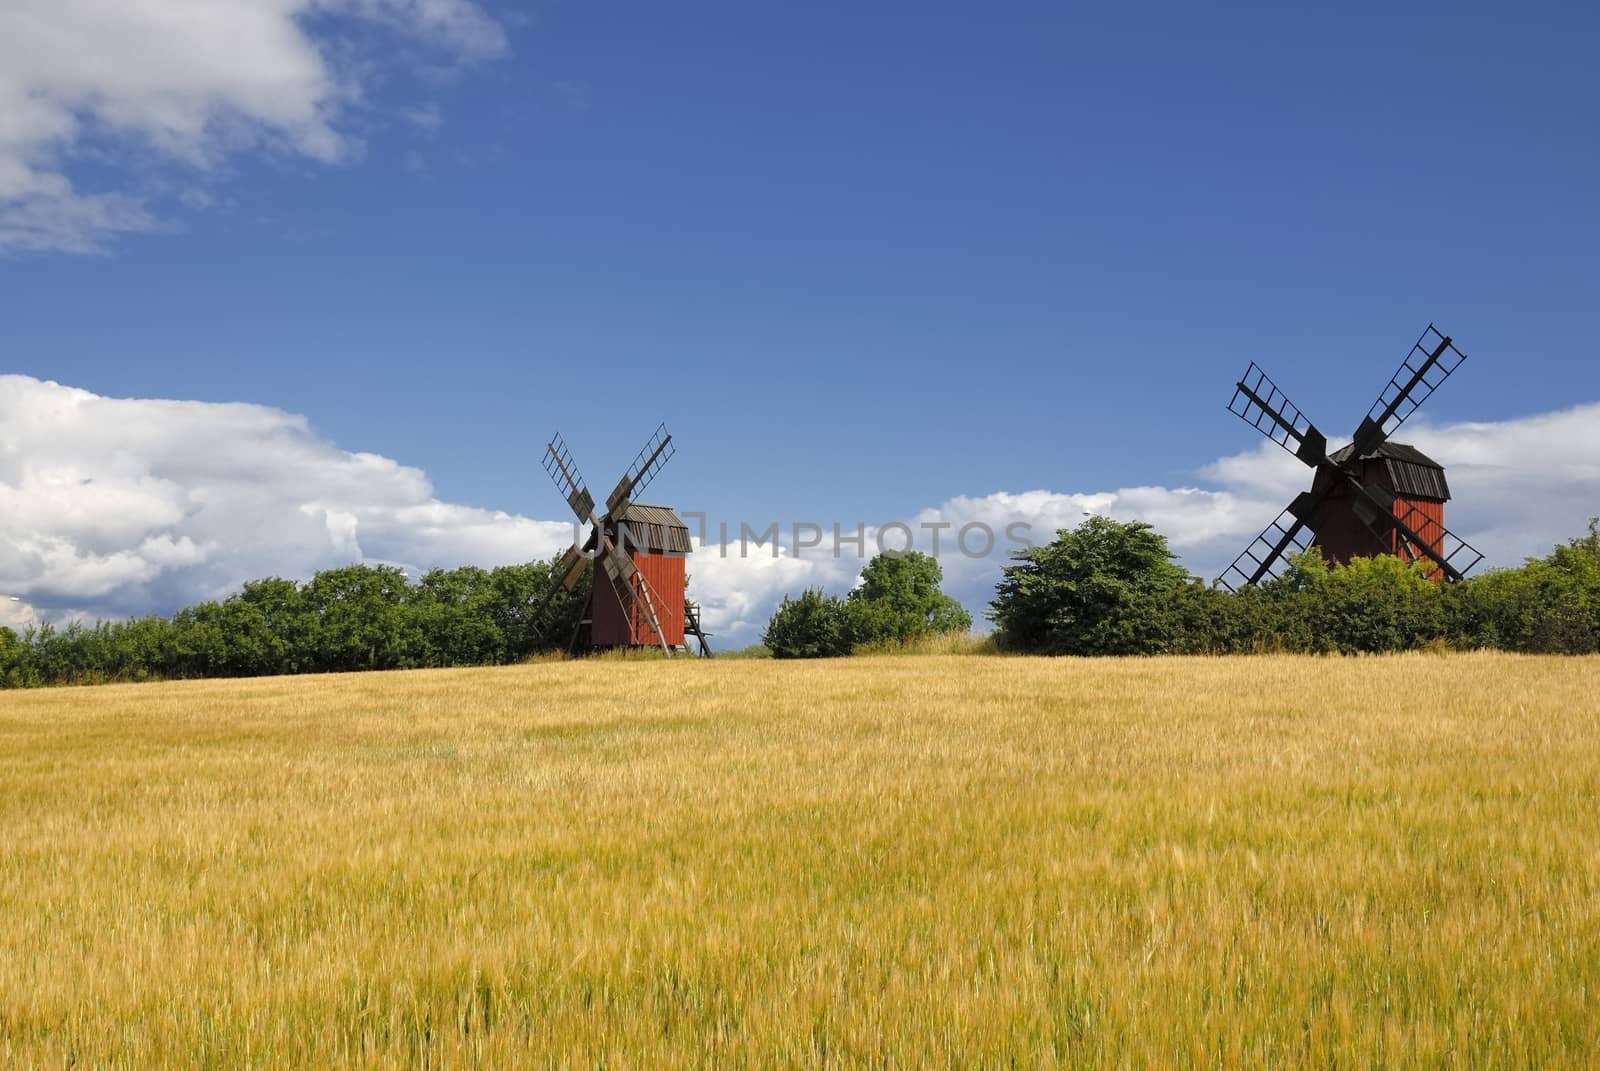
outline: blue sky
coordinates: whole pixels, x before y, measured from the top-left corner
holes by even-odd
[[[1257,444],[1223,408],[1235,377],[1256,359],[1331,436],[1348,434],[1422,327],[1435,320],[1472,359],[1426,408],[1435,422],[1508,421],[1600,399],[1590,322],[1600,281],[1599,17],[1591,7],[1443,6],[1410,14],[1140,6],[1093,11],[1060,5],[478,4],[504,39],[439,38],[402,0],[384,21],[306,11],[294,22],[333,73],[360,83],[359,101],[318,105],[344,148],[324,154],[301,131],[285,136],[255,103],[184,133],[184,152],[78,98],[76,133],[15,151],[79,189],[136,197],[143,222],[91,238],[97,252],[15,248],[0,257],[8,370],[113,397],[244,401],[304,415],[325,440],[425,470],[441,500],[538,518],[562,515],[537,461],[549,431],[564,431],[592,483],[608,485],[660,419],[675,431],[681,452],[658,486],[667,501],[731,518],[886,521],[965,494],[1205,484],[1204,465]]]

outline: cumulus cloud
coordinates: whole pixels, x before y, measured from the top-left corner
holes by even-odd
[[[319,569],[365,560],[400,562],[419,570],[438,565],[494,565],[546,557],[571,541],[571,526],[439,501],[423,472],[375,454],[343,451],[315,434],[304,418],[260,405],[114,399],[22,376],[0,376],[0,594],[20,597],[48,618],[79,614],[114,616],[167,609],[233,591],[243,580],[271,574],[302,578]]]
[[[317,570],[364,560],[398,563],[413,571],[464,564],[492,566],[549,557],[572,541],[571,525],[440,501],[423,471],[382,456],[345,450],[321,437],[299,416],[261,405],[111,398],[23,376],[0,376],[0,624],[161,611],[233,592],[245,580],[274,574],[303,580]],[[950,591],[980,617],[1009,552],[1028,542],[1041,543],[1092,513],[1151,523],[1168,536],[1187,569],[1212,577],[1308,482],[1308,471],[1269,443],[1262,448],[1214,462],[1198,474],[1213,487],[1144,487],[1078,492],[1036,490],[954,498],[906,518],[839,519],[842,553],[835,555],[831,520],[818,533],[783,518],[708,518],[688,566],[692,589],[721,645],[752,643],[781,596],[815,586],[842,593],[853,585],[864,562],[880,547],[903,549],[910,529],[916,549],[939,552]],[[1407,428],[1407,439],[1450,465],[1450,527],[1489,554],[1489,564],[1511,565],[1580,532],[1600,501],[1600,403],[1520,420]],[[759,532],[779,523],[779,545],[738,540],[741,523]],[[732,537],[725,544],[718,533],[724,520]]]
[[[341,20],[385,28],[464,62],[492,57],[506,51],[506,33],[474,0],[88,0],[9,0],[0,7],[0,249],[93,252],[118,233],[153,229],[159,220],[135,181],[133,189],[84,191],[71,176],[73,162],[93,149],[103,164],[107,144],[132,144],[146,156],[202,170],[212,168],[231,152],[261,146],[326,163],[348,158],[358,146],[341,121],[360,100],[373,63],[329,33],[314,34],[312,28]]]
[[[854,556],[835,556],[819,549],[795,551],[790,543],[758,546],[750,542],[708,543],[695,539],[696,553],[689,558],[690,596],[701,604],[704,623],[723,646],[743,646],[757,642],[764,626],[783,596],[814,587],[838,591],[849,589],[865,562]]]
[[[32,607],[21,601],[19,597],[0,595],[0,628],[11,628],[19,633],[37,622]]]

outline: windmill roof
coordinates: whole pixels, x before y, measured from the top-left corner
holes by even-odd
[[[1360,460],[1366,460],[1378,458],[1401,460],[1409,463],[1442,470],[1442,466],[1415,447],[1409,444],[1390,441],[1385,441],[1375,449],[1364,454]],[[1333,453],[1330,458],[1337,463],[1343,463],[1351,458],[1354,448],[1353,443]]]
[[[1386,441],[1373,450],[1361,455],[1359,461],[1382,460],[1385,464],[1395,491],[1402,496],[1426,498],[1448,501],[1450,494],[1442,466],[1418,449],[1408,444]],[[1354,448],[1353,444],[1332,453],[1329,458],[1336,463],[1342,464],[1354,459]]]
[[[671,507],[634,503],[629,503],[616,519],[636,523],[659,524],[687,530],[687,526]]]
[[[646,550],[685,554],[693,552],[688,527],[670,507],[630,503],[616,515],[607,515],[605,522],[619,521],[628,525],[630,545]],[[592,533],[585,546],[590,549],[595,544]]]

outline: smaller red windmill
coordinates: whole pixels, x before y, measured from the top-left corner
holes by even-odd
[[[675,453],[670,434],[662,423],[608,496],[602,516],[559,432],[549,442],[543,464],[580,524],[593,526],[590,534],[567,549],[552,573],[552,586],[543,595],[537,630],[541,634],[549,627],[548,606],[557,586],[571,591],[596,562],[587,610],[578,626],[589,625],[591,646],[599,648],[658,647],[667,654],[686,646],[686,636],[695,636],[703,656],[711,655],[697,606],[686,599],[686,556],[693,551],[687,526],[670,507],[637,503],[633,498],[651,482]]]

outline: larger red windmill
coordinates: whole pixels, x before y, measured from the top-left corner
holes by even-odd
[[[1352,444],[1330,454],[1327,439],[1253,362],[1240,381],[1228,409],[1314,470],[1313,487],[1295,498],[1218,579],[1230,591],[1282,575],[1286,553],[1319,546],[1330,559],[1343,563],[1355,557],[1393,554],[1409,560],[1432,562],[1435,579],[1460,580],[1483,556],[1444,527],[1444,504],[1450,497],[1442,466],[1412,446],[1390,441],[1390,436],[1466,358],[1452,343],[1430,323],[1353,434]]]

